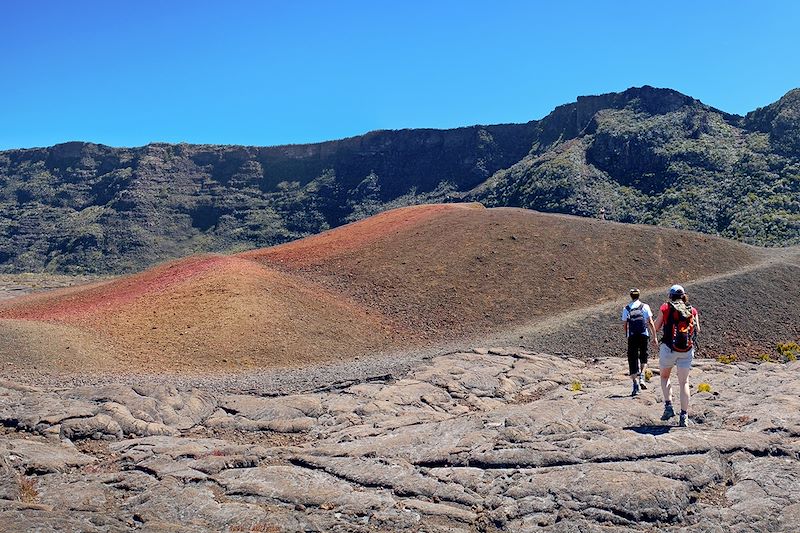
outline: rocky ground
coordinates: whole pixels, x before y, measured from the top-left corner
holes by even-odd
[[[0,386],[0,522],[7,531],[355,531],[726,531],[797,531],[800,520],[800,363],[725,364],[700,360],[692,375],[692,386],[707,382],[712,391],[693,395],[693,426],[684,429],[658,420],[663,406],[656,381],[638,398],[629,398],[623,359],[572,360],[513,348],[444,354],[419,364],[412,372],[297,394],[262,396],[213,388],[113,383],[41,389],[22,384],[7,372]]]
[[[0,274],[0,302],[28,294],[34,292],[38,292],[83,284],[104,279],[105,277],[89,275],[77,275],[39,274],[28,273],[24,274]]]

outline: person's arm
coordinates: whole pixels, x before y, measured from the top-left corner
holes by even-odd
[[[664,318],[664,313],[662,312],[660,308],[659,309],[659,316],[655,322],[654,327],[657,333],[657,331],[663,326]]]
[[[699,335],[700,330],[701,330],[699,318],[699,314],[695,309],[695,313],[693,313],[693,317],[695,326],[695,330]]]
[[[629,308],[625,307],[622,312],[621,319],[626,339],[628,335],[628,309]]]
[[[651,315],[651,317],[649,317],[649,326],[651,330],[651,338],[653,342],[657,347],[658,343],[657,332],[658,331],[653,320]]]

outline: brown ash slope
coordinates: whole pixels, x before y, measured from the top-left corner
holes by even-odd
[[[523,328],[521,343],[550,341],[581,356],[620,353],[618,301],[634,285],[655,296],[675,282],[685,283],[703,311],[709,346],[716,345],[716,353],[755,355],[774,349],[775,342],[795,340],[800,333],[796,318],[763,294],[771,287],[790,308],[800,302],[796,251],[763,249],[697,233],[548,214],[513,208],[486,209],[478,204],[437,204],[392,210],[300,241],[231,256],[213,255],[191,257],[118,279],[18,298],[0,304],[1,360],[23,369],[35,364],[40,370],[151,373],[171,372],[197,374],[336,363],[381,354],[438,351],[443,344],[461,343]],[[540,329],[554,323],[545,336]]]
[[[776,103],[742,117],[725,113],[675,91],[644,86],[606,95],[582,97],[531,123],[430,130],[377,131],[353,138],[308,145],[264,147],[153,144],[138,148],[119,148],[76,142],[49,147],[0,152],[0,270],[8,272],[34,271],[119,273],[136,271],[161,261],[200,252],[226,252],[273,245],[310,235],[393,207],[467,199],[493,206],[511,206],[593,217],[603,208],[609,220],[684,228],[732,238],[751,244],[781,246],[800,243],[800,154],[797,140],[800,130],[800,90],[791,91]]]

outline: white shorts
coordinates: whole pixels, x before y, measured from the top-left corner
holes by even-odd
[[[694,347],[687,352],[680,352],[674,351],[664,344],[660,344],[659,361],[659,368],[664,369],[668,369],[676,366],[679,368],[687,369],[691,368],[694,354]]]

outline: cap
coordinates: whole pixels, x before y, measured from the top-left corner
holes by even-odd
[[[637,288],[631,288],[629,292],[630,292],[630,295],[637,295],[637,297],[640,293],[639,289]]]
[[[679,297],[684,296],[685,292],[684,288],[680,285],[675,285],[671,286],[669,290],[669,296],[672,297]]]

